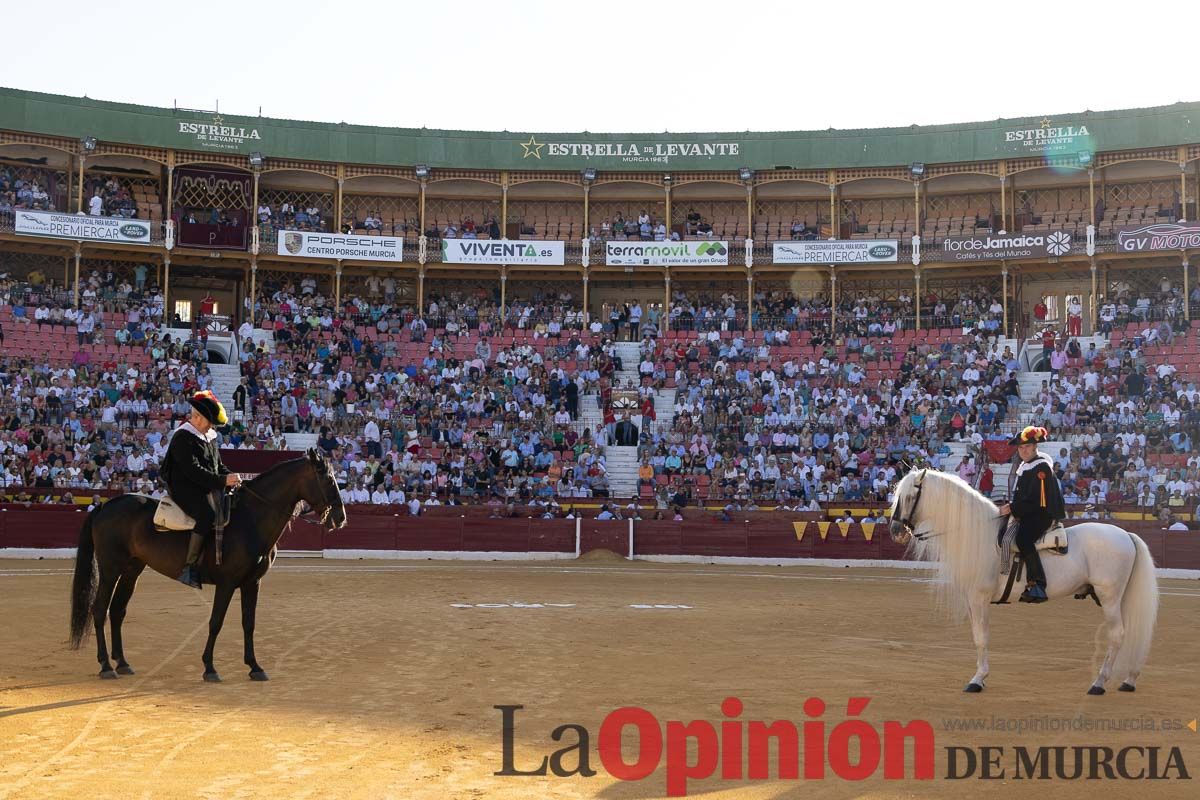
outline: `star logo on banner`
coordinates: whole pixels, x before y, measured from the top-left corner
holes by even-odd
[[[1044,118],[1041,122],[1041,128],[1045,129],[1050,127],[1051,122],[1048,118]]]
[[[219,126],[223,126],[223,117],[219,113],[213,114],[213,121],[214,125]]]
[[[541,156],[540,150],[546,145],[539,143],[537,143],[535,138],[532,134],[528,142],[519,144],[524,148],[524,152],[523,159],[532,156],[540,160]]]

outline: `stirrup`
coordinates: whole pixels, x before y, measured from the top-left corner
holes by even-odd
[[[202,587],[198,574],[198,570],[195,566],[187,565],[176,579],[182,583],[196,589],[201,589]]]
[[[1046,602],[1048,598],[1044,590],[1041,586],[1036,584],[1028,586],[1019,599],[1020,602],[1033,603],[1041,603]]]

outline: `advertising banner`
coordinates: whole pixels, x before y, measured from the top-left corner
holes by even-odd
[[[1091,132],[1086,124],[1074,124],[1070,122],[1054,122],[1047,118],[1032,127],[1003,130],[1003,148],[1006,152],[1024,156],[1080,153],[1095,151]]]
[[[1200,224],[1157,223],[1144,226],[1125,228],[1117,232],[1118,251],[1126,252],[1137,252],[1163,250],[1175,250],[1200,247]]]
[[[664,241],[660,242],[610,241],[606,243],[606,266],[685,266],[728,265],[729,242],[725,241]]]
[[[958,237],[949,237],[941,240],[943,251],[948,261],[969,261],[1057,257],[1069,254],[1072,243],[1072,234],[1062,231],[1025,234],[999,235],[992,234]]]
[[[778,242],[773,243],[773,261],[777,264],[804,264],[873,263],[894,263],[898,261],[899,245],[898,240],[845,240],[825,241],[814,240]]]
[[[366,236],[332,233],[292,231],[279,231],[277,242],[277,255],[330,259],[403,262],[403,239],[398,237]]]
[[[441,239],[442,263],[455,264],[545,265],[558,266],[565,264],[565,243],[561,241],[527,241],[460,239]]]
[[[74,215],[18,209],[15,213],[15,232],[20,234],[79,240],[143,244],[150,244],[152,222],[118,217],[97,217],[78,214]]]

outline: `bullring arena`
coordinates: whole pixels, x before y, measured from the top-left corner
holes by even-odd
[[[436,130],[303,121],[0,89],[0,798],[622,798],[1194,797],[1200,758],[1197,616],[1200,602],[1200,103],[857,130],[624,133]],[[1020,434],[1044,428],[1045,480],[1056,478],[1074,545],[1042,560],[1077,579],[1046,604],[992,608],[986,687],[972,681],[988,627],[949,620],[934,601],[941,574],[892,536],[943,556],[930,537],[990,536],[1017,477]],[[203,593],[183,587],[191,520],[154,530],[152,512],[166,495],[240,481],[222,534],[198,537]],[[1143,641],[1155,574],[1158,619],[1148,663],[1106,674],[1109,640]],[[1141,615],[1096,608],[1105,593],[1136,589]],[[92,623],[117,620],[135,582],[120,648],[110,629],[100,651]],[[178,436],[213,457],[212,465],[169,455]],[[201,653],[231,596],[210,672]],[[949,517],[933,498],[960,498],[977,513]],[[1108,551],[1082,545],[1105,522],[1110,539]],[[256,654],[242,651],[257,597]],[[980,538],[975,567],[1001,552]]]
[[[127,656],[137,675],[98,682],[89,641],[79,653],[66,650],[64,600],[68,593],[70,561],[5,560],[0,567],[8,623],[0,641],[0,797],[64,797],[86,792],[116,797],[659,797],[665,794],[665,766],[639,782],[618,782],[602,770],[594,777],[495,777],[503,762],[500,705],[516,705],[515,767],[529,771],[558,746],[548,736],[561,723],[581,724],[595,737],[605,714],[622,706],[642,706],[661,720],[721,720],[720,703],[730,695],[743,701],[747,719],[806,719],[802,704],[813,695],[828,701],[831,724],[846,717],[840,702],[869,696],[871,720],[929,720],[940,747],[1019,744],[1118,746],[1132,737],[1147,745],[1180,745],[1189,764],[1199,754],[1192,731],[1021,732],[945,729],[996,716],[1024,724],[1027,715],[1130,726],[1190,719],[1200,699],[1191,682],[1200,652],[1193,625],[1200,591],[1195,580],[1164,579],[1155,649],[1136,694],[1083,695],[1102,650],[1100,620],[1091,603],[1061,600],[1046,608],[1011,605],[994,615],[992,677],[983,696],[958,691],[974,657],[967,629],[943,624],[931,606],[927,571],[890,568],[680,564],[628,559],[602,548],[574,557],[568,531],[561,560],[471,561],[283,558],[267,577],[259,611],[258,656],[273,680],[250,683],[241,664],[235,611],[216,650],[223,684],[202,684],[200,658],[211,600],[154,575],[144,578],[126,622]],[[892,783],[877,775],[858,784],[780,780],[774,766],[769,781],[690,781],[690,794],[717,797],[788,797],[812,790],[833,797],[961,797],[961,782]],[[1146,790],[1149,797],[1191,797],[1187,782],[1170,781]],[[1095,790],[1085,783],[1057,783],[1054,797],[1087,797]],[[999,781],[971,789],[995,797],[1012,787]],[[725,532],[707,542],[712,552],[744,534]],[[619,533],[598,531],[598,544],[624,539],[624,525]],[[826,556],[846,554],[831,541]]]

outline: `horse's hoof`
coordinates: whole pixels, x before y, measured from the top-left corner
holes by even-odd
[[[107,669],[102,671],[98,674],[101,679],[114,680],[118,678],[117,672],[112,669]]]
[[[261,682],[269,680],[269,676],[262,670],[258,670],[249,672],[249,678],[253,681],[259,681]]]
[[[213,671],[214,672],[205,672],[203,678],[205,682],[215,683],[223,681],[217,672]]]
[[[984,687],[980,684],[973,682],[969,682],[966,686],[963,691],[966,693],[979,693],[983,691]]]
[[[1122,682],[1119,687],[1118,690],[1122,692],[1132,692],[1136,691],[1135,685],[1126,682]]]
[[[123,664],[125,665],[120,665],[116,668],[116,672],[120,675],[136,675],[135,671],[129,664]]]
[[[1106,690],[1102,687],[1093,685],[1087,692],[1088,695],[1104,695]]]

